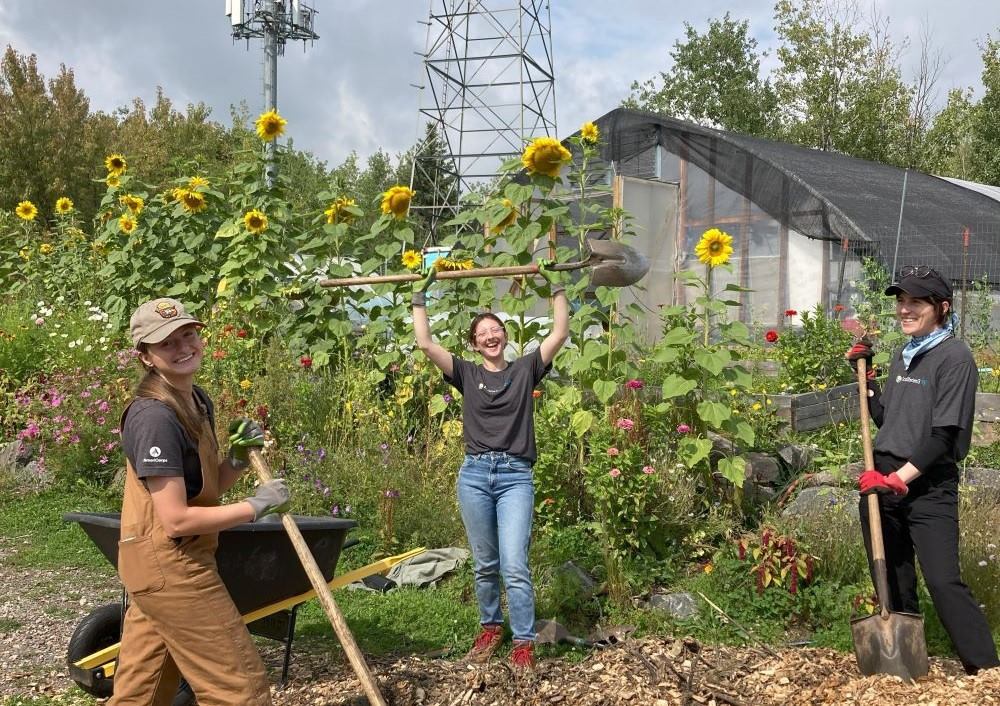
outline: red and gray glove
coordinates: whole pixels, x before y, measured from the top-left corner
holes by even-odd
[[[905,496],[908,492],[907,484],[900,478],[896,472],[885,475],[876,470],[866,470],[859,477],[858,481],[859,489],[862,495],[868,494],[873,492],[882,493],[891,492],[900,496]]]
[[[864,359],[866,363],[866,377],[870,380],[875,378],[875,373],[873,363],[873,349],[871,341],[865,337],[859,340],[845,353],[845,357],[849,362],[854,370],[857,371],[857,360]]]

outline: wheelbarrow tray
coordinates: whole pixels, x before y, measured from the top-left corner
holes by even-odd
[[[221,532],[216,557],[220,576],[240,613],[244,615],[283,600],[309,591],[312,587],[284,527],[274,514],[258,522],[238,525]],[[302,516],[293,516],[326,581],[331,581],[348,532],[358,525],[355,520]],[[120,513],[68,513],[62,517],[67,522],[77,522],[112,565],[117,569],[120,532]]]

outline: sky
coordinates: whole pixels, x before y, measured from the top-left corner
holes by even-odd
[[[263,53],[260,40],[234,42],[224,0],[169,0],[162,2],[127,0],[0,0],[0,43],[37,57],[40,70],[49,79],[64,65],[72,69],[93,110],[112,112],[139,97],[151,106],[159,86],[178,109],[190,103],[204,103],[212,109],[212,118],[228,126],[231,106],[245,102],[252,117],[263,109]],[[354,151],[363,159],[380,148],[393,155],[414,145],[423,129],[418,109],[424,99],[412,84],[426,83],[421,57],[426,45],[428,12],[453,4],[451,0],[307,0],[317,11],[315,29],[321,38],[313,44],[289,43],[278,65],[278,109],[297,148],[307,150],[336,167]],[[597,118],[619,105],[633,81],[649,79],[670,68],[669,49],[683,34],[685,21],[704,31],[709,18],[718,18],[729,10],[734,18],[750,20],[750,31],[762,47],[774,47],[773,0],[678,2],[671,0],[553,0],[551,10],[558,136],[573,134],[584,121]],[[988,32],[1000,37],[1000,2],[993,0],[866,0],[860,4],[890,19],[890,32],[897,43],[908,37],[912,46],[904,56],[904,70],[912,70],[918,62],[921,27],[930,27],[931,39],[947,61],[938,86],[939,104],[953,87],[980,87],[981,45]],[[488,7],[511,7],[513,0],[485,1]]]

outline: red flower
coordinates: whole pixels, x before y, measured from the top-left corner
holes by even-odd
[[[738,541],[738,556],[740,560],[744,560],[746,556],[746,546],[743,540]]]
[[[768,330],[765,334],[765,340],[769,343],[775,343],[779,339],[779,335],[777,331],[772,329],[773,330]]]
[[[234,326],[231,324],[226,324],[223,329],[223,333],[225,334],[229,334],[230,333],[234,330]]]
[[[784,312],[785,317],[792,317],[797,315],[799,313],[795,310],[793,309],[789,309]]]
[[[242,410],[243,409],[247,406],[248,402],[245,398],[240,398],[236,403],[237,408]]]
[[[215,360],[220,360],[226,357],[226,351],[219,349],[217,349],[212,352],[212,358]]]
[[[542,395],[542,391],[540,390],[533,390],[532,392],[532,396],[535,400],[536,399],[540,398]]]
[[[307,355],[302,355],[299,360],[301,366],[307,369],[312,367],[313,361],[311,357]]]
[[[239,329],[236,334],[238,338],[246,338],[248,334],[246,330],[244,329]]]
[[[259,405],[256,409],[256,416],[263,422],[267,420],[268,416],[268,409],[266,405]]]
[[[844,305],[840,304],[836,304],[832,309],[836,312],[840,312],[844,311],[845,307]]]

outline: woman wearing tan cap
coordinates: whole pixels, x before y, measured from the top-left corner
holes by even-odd
[[[183,674],[201,705],[272,704],[264,667],[239,613],[218,574],[215,557],[219,531],[286,509],[290,495],[283,480],[275,480],[260,486],[252,498],[222,506],[218,500],[248,466],[248,448],[263,446],[263,433],[258,425],[245,417],[230,425],[230,453],[221,460],[215,436],[213,402],[193,381],[205,352],[199,330],[205,326],[173,299],[160,298],[142,304],[131,317],[130,330],[144,374],[122,416],[121,427],[127,470],[121,519],[118,570],[129,597],[111,705],[170,705]]]

